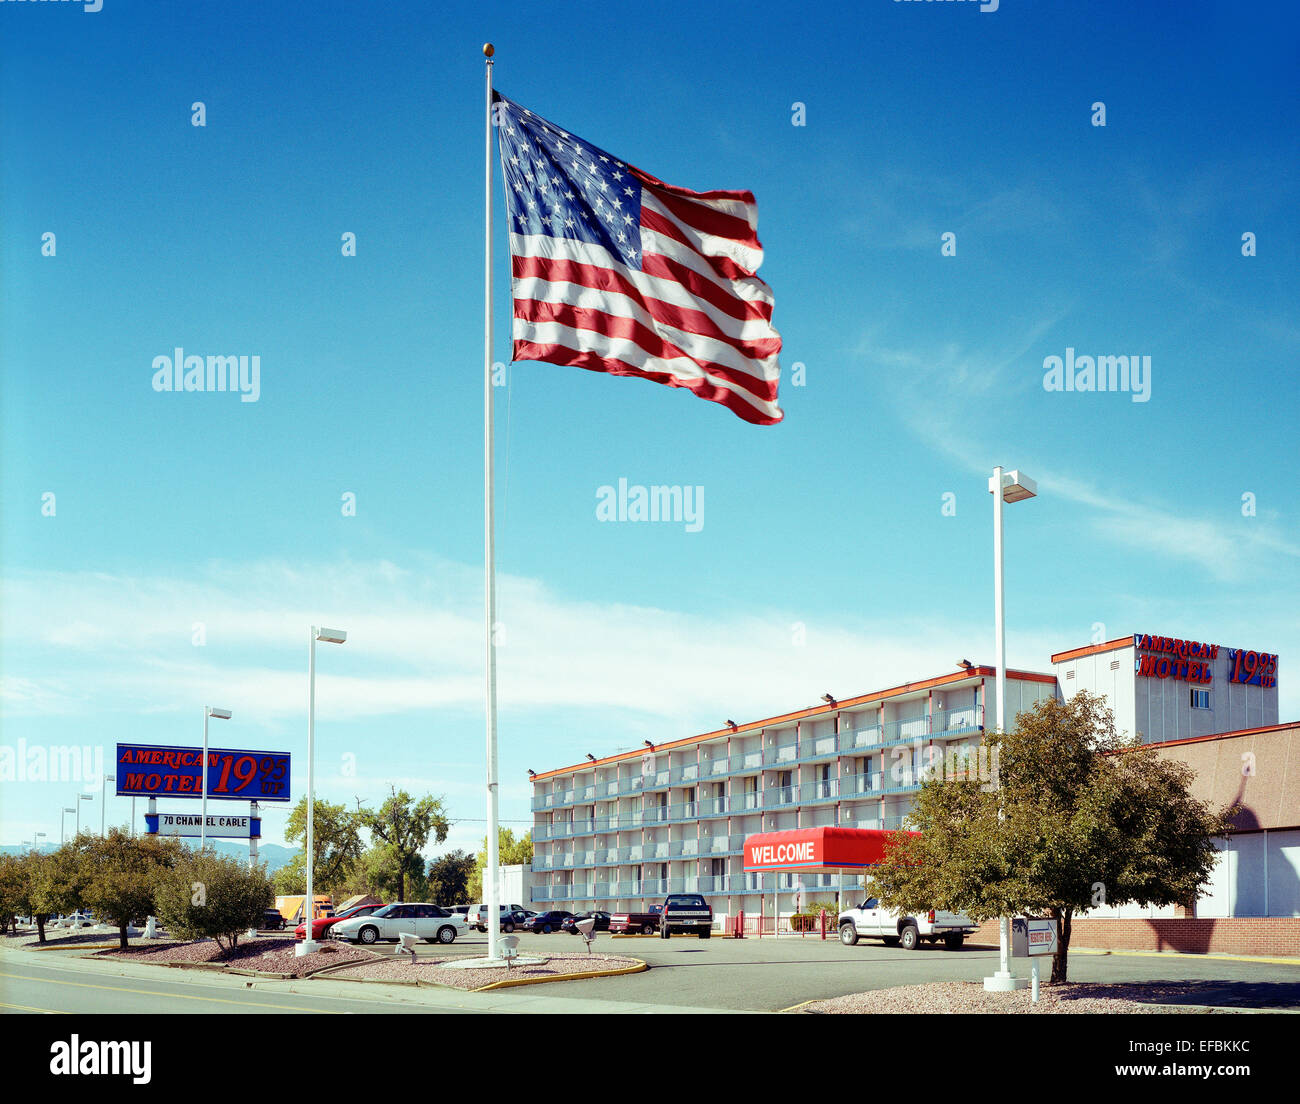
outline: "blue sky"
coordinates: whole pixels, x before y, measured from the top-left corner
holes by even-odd
[[[473,848],[482,834],[482,41],[497,45],[496,85],[512,99],[674,185],[753,190],[783,345],[782,425],[760,429],[683,391],[541,364],[514,365],[497,401],[502,817],[529,824],[527,772],[710,728],[947,671],[956,659],[993,660],[989,470],[999,462],[1038,478],[1041,497],[1007,511],[1009,661],[1042,671],[1052,651],[1139,630],[1280,652],[1281,717],[1300,718],[1297,445],[1297,16],[1287,4],[1081,5],[873,2],[807,12],[776,4],[700,5],[668,21],[629,5],[503,5],[473,17],[421,3],[160,5],[107,0],[93,13],[77,3],[0,3],[0,266],[3,743],[9,747],[198,742],[205,702],[233,709],[213,743],[290,751],[305,784],[305,644],[311,622],[347,628],[349,643],[318,655],[318,783],[331,801],[379,800],[391,784],[444,795],[455,825],[446,845]],[[154,357],[185,352],[260,356],[259,399],[153,391]],[[1046,392],[1043,360],[1067,352],[1150,356],[1151,396]],[[597,521],[597,489],[619,481],[704,488],[704,526]],[[0,843],[55,836],[76,783],[0,783]],[[497,357],[509,360],[508,261],[502,228],[495,246]],[[266,839],[282,842],[283,811],[271,811]],[[124,820],[128,802],[109,799],[109,822]]]

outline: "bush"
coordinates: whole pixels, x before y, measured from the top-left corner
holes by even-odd
[[[260,927],[264,910],[274,905],[274,891],[264,866],[249,868],[238,858],[220,856],[210,850],[188,853],[160,880],[155,892],[157,915],[169,932],[185,939],[214,938],[225,953],[233,950],[244,930]]]
[[[820,932],[820,913],[823,908],[826,913],[827,932],[835,931],[839,913],[839,904],[833,900],[811,902],[801,911],[792,915],[790,919],[791,929],[795,931]]]

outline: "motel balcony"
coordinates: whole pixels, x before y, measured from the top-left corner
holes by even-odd
[[[581,786],[569,784],[551,792],[533,796],[530,808],[535,812],[612,798],[636,795],[699,781],[720,780],[733,775],[773,767],[828,760],[909,743],[916,740],[945,739],[984,732],[983,706],[971,705],[914,718],[864,726],[797,742],[789,741],[759,750],[660,769],[646,776],[636,773]]]

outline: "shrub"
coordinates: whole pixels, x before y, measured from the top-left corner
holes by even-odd
[[[244,930],[259,927],[265,909],[273,906],[274,892],[264,866],[249,868],[240,859],[220,856],[210,850],[187,853],[159,882],[155,891],[157,915],[168,930],[183,939],[214,938],[225,953],[233,950]]]

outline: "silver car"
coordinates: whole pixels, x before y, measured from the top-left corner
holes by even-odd
[[[397,941],[402,933],[410,933],[430,943],[450,944],[468,929],[464,918],[444,908],[429,903],[392,903],[369,915],[341,921],[329,929],[329,937],[369,945],[382,941]]]

